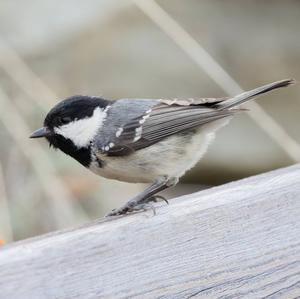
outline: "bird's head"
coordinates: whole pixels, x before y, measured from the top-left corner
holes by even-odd
[[[52,108],[47,115],[44,121],[44,126],[31,134],[29,138],[40,138],[45,137],[51,146],[58,148],[67,154],[78,160],[83,153],[87,154],[87,150],[101,127],[106,116],[106,109],[108,105],[108,101],[98,97],[80,96],[73,96],[62,101]],[[83,164],[88,164],[81,161],[78,161]]]

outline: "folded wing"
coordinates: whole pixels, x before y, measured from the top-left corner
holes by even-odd
[[[171,100],[167,99],[153,100],[146,100],[134,99],[129,101],[132,106],[130,119],[128,122],[128,114],[125,121],[119,121],[117,126],[110,128],[111,134],[101,131],[101,142],[98,146],[104,154],[115,156],[120,156],[127,155],[135,151],[152,145],[172,135],[193,129],[213,121],[230,116],[239,109],[223,110],[217,109],[217,105],[227,98],[221,98],[219,99],[191,99],[183,100],[177,99]],[[116,102],[119,107],[112,106],[111,114],[115,114],[118,109],[119,113],[120,106],[124,100],[120,100]],[[108,114],[107,123],[110,123],[110,116]]]

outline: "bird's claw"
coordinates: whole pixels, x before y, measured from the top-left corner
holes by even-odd
[[[122,207],[121,208],[112,210],[111,212],[106,215],[106,217],[123,215],[129,213],[134,212],[145,211],[149,209],[152,209],[153,213],[153,215],[156,215],[156,211],[154,206],[150,203],[149,202],[145,203],[141,202],[143,203],[138,203],[135,205],[129,204],[131,203],[126,204]]]
[[[156,211],[154,206],[150,203],[153,202],[157,202],[160,200],[162,200],[169,204],[168,200],[164,197],[160,195],[153,195],[155,196],[148,197],[138,201],[137,200],[133,200],[128,202],[123,206],[121,208],[112,210],[111,212],[106,215],[106,217],[123,215],[128,213],[141,211],[145,211],[149,209],[152,209],[154,215],[156,215]]]
[[[159,202],[157,201],[162,200],[166,202],[166,204],[170,205],[169,204],[168,200],[164,197],[160,195],[155,195],[147,199],[147,202]]]

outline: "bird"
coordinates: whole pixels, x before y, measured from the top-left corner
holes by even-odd
[[[111,179],[133,183],[149,183],[148,187],[118,208],[111,211],[107,216],[116,216],[147,209],[160,197],[158,193],[163,190],[176,185],[181,177],[203,157],[218,130],[229,122],[235,114],[244,110],[240,105],[272,90],[288,86],[294,83],[294,79],[286,79],[271,83],[237,95],[232,97],[216,98],[192,98],[182,99],[174,98],[154,99],[124,98],[116,100],[110,100],[95,96],[76,95],[65,99],[57,104],[49,111],[44,120],[43,127],[33,132],[29,138],[46,138],[50,146],[62,151],[96,174]]]

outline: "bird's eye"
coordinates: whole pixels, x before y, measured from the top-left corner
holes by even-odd
[[[66,124],[70,122],[71,122],[72,118],[71,120],[71,117],[65,116],[66,117],[61,117],[60,121],[62,124]]]

